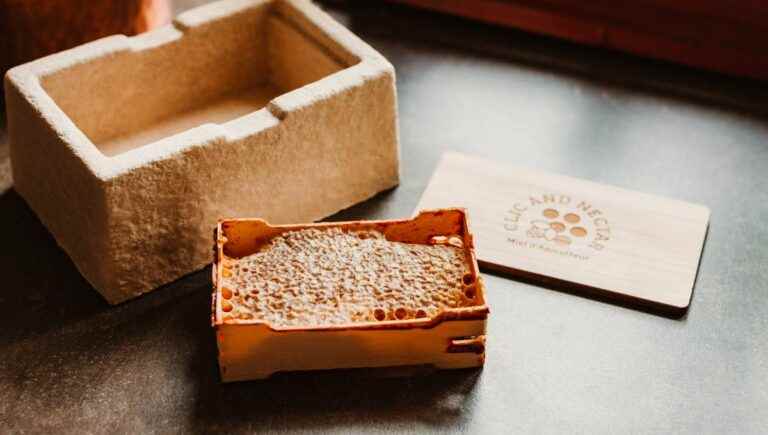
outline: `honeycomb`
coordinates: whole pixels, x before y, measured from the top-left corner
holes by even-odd
[[[256,253],[240,258],[226,258],[223,264],[221,295],[225,321],[242,320],[263,320],[274,326],[334,325],[357,322],[371,322],[432,317],[444,309],[475,305],[474,277],[469,272],[469,263],[462,248],[445,243],[426,245],[387,241],[382,233],[375,231],[345,232],[338,228],[313,228],[287,232],[272,239]]]

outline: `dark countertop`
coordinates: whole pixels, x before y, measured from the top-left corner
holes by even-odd
[[[110,308],[86,282],[11,186],[7,145],[0,137],[0,238],[2,245],[0,312],[0,432],[65,432],[126,433],[298,431],[377,432],[465,431],[475,433],[768,433],[768,267],[768,194],[768,118],[755,114],[768,106],[766,86],[571,45],[396,7],[376,11],[369,3],[336,15],[391,60],[397,69],[402,150],[402,184],[398,188],[345,211],[331,219],[404,217],[411,214],[443,150],[456,150],[507,162],[703,204],[713,213],[690,312],[676,320],[486,274],[491,310],[486,368],[482,371],[468,370],[395,377],[388,371],[350,371],[279,375],[267,381],[222,385],[218,380],[214,338],[209,323],[209,271],[198,272],[137,300]]]

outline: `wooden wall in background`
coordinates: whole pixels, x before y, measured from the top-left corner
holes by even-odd
[[[608,0],[480,0],[469,1],[456,0],[391,0],[397,2],[557,37],[585,44],[604,47],[734,75],[768,80],[768,2],[761,0],[739,0],[728,2],[713,0],[637,0],[630,2],[619,2]]]
[[[13,66],[96,39],[114,34],[134,35],[166,23],[170,20],[170,0],[0,0],[0,75]]]

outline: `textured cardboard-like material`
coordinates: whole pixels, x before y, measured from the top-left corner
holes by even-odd
[[[16,67],[4,78],[14,184],[82,273],[111,304],[128,300],[210,263],[210,231],[221,216],[258,215],[277,223],[315,221],[396,185],[399,179],[399,153],[394,68],[379,54],[306,0],[228,0],[193,9],[177,17],[171,25],[132,38],[116,35]]]
[[[483,280],[479,274],[472,236],[464,209],[423,210],[415,218],[402,220],[366,221],[273,226],[261,219],[228,219],[220,221],[215,231],[214,265],[213,270],[212,324],[216,332],[220,373],[224,382],[266,378],[277,372],[342,368],[364,368],[427,365],[442,369],[481,367],[485,360],[486,325],[489,312]],[[473,305],[445,309],[432,317],[410,318],[328,325],[276,326],[259,319],[229,319],[223,307],[222,284],[233,259],[253,254],[273,238],[285,232],[308,228],[340,228],[344,231],[374,230],[383,233],[387,240],[415,244],[438,244],[443,240],[458,239],[467,259],[469,280],[464,281],[467,291],[472,290]]]

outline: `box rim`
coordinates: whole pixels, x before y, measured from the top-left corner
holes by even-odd
[[[371,47],[308,0],[221,0],[180,13],[169,25],[136,36],[112,35],[14,67],[5,74],[5,86],[16,88],[92,174],[105,183],[137,168],[172,158],[197,147],[204,147],[221,140],[228,142],[256,135],[276,126],[292,112],[308,107],[328,96],[357,87],[374,78],[389,74],[394,76],[394,69],[388,61]],[[318,80],[274,97],[262,108],[223,123],[205,123],[160,139],[114,156],[106,156],[61,108],[41,85],[45,77],[76,65],[128,52],[137,52],[169,43],[184,37],[186,33],[216,21],[266,3],[275,3],[275,13],[284,18],[278,7],[288,7],[322,35],[336,44],[357,62]],[[292,20],[285,20],[291,25],[303,29],[302,24]],[[313,37],[315,44],[330,50],[327,45]]]

